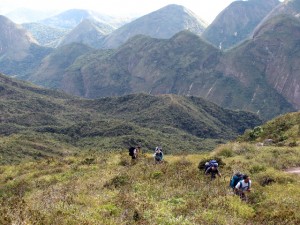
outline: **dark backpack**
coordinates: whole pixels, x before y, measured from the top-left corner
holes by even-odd
[[[230,186],[231,188],[235,188],[235,187],[238,183],[239,182],[242,180],[243,180],[243,174],[234,174],[231,179],[230,182]]]
[[[215,160],[210,160],[210,161],[205,163],[205,173],[207,169],[212,167],[215,166],[213,167],[218,167],[218,162]]]
[[[158,161],[162,160],[163,156],[163,153],[162,152],[159,152],[155,153],[155,159]]]
[[[134,156],[134,152],[135,148],[134,147],[130,147],[129,150],[129,156]]]

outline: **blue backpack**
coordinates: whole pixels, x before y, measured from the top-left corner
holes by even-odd
[[[210,161],[205,163],[205,173],[207,169],[214,166],[214,167],[218,167],[218,162],[215,160],[210,160]]]
[[[243,180],[243,174],[234,174],[231,179],[230,182],[230,186],[231,188],[235,188],[235,187],[238,183],[239,182],[242,180]]]

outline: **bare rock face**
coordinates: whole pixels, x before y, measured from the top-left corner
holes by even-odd
[[[295,109],[300,109],[300,91],[299,87],[300,83],[300,64],[299,66],[300,50],[299,44],[300,40],[300,22],[294,18],[289,16],[279,16],[267,21],[260,29],[251,40],[228,52],[222,60],[222,65],[219,69],[225,72],[225,75],[235,77],[247,87],[258,85],[266,84],[273,88],[289,102]]]
[[[260,24],[256,27],[250,40],[239,46],[231,51],[233,57],[225,62],[227,70],[227,75],[232,75],[239,78],[243,83],[249,83],[249,79],[254,76],[259,77],[258,79],[264,80],[298,110],[300,109],[300,67],[299,63],[300,55],[300,49],[299,45],[300,39],[300,22],[299,18],[300,12],[300,0],[286,0],[271,11]]]
[[[21,26],[14,23],[7,18],[3,16],[0,16],[0,55],[6,57],[7,57],[13,60],[21,60],[25,58],[28,54],[28,50],[32,44],[37,44],[37,42],[31,35],[31,34],[21,27]]]
[[[265,23],[260,33],[259,33],[254,37],[257,42],[263,37],[269,36],[269,41],[265,41],[264,49],[268,57],[265,72],[268,83],[272,86],[290,102],[291,102],[296,109],[300,110],[300,67],[299,63],[300,53],[300,48],[299,44],[300,40],[300,22],[291,17],[285,16],[281,16],[274,18],[267,23]],[[268,31],[264,31],[268,26]],[[274,36],[272,39],[272,32]]]
[[[278,5],[264,18],[260,24],[262,25],[267,21],[272,18],[279,15],[289,15],[299,19],[300,15],[300,0],[285,0],[285,1]],[[260,25],[256,28],[259,29]]]
[[[215,20],[210,24],[204,32],[202,36],[204,39],[210,42],[221,49],[227,49],[233,46],[247,38],[251,36],[253,30],[270,11],[279,4],[279,0],[249,0],[247,1],[235,1],[231,4],[219,14]]]

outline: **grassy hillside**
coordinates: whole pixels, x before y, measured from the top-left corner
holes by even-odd
[[[248,127],[253,127],[259,123],[255,115],[241,111],[233,111],[224,109],[216,105],[201,98],[195,97],[187,97],[172,95],[162,95],[158,97],[145,94],[138,94],[136,95],[128,95],[123,97],[113,98],[106,98],[90,101],[83,101],[80,106],[84,108],[92,108],[95,110],[119,119],[124,119],[128,121],[133,122],[141,126],[159,130],[167,132],[168,128],[175,127],[185,131],[196,136],[207,138],[225,138],[223,139],[233,138],[237,133],[241,133]]]
[[[289,175],[281,170],[287,166],[300,166],[300,147],[257,146],[249,143],[230,143],[218,147],[211,155],[207,154],[185,155],[166,155],[164,164],[154,165],[151,155],[144,155],[135,164],[131,164],[127,151],[117,153],[107,152],[100,154],[93,151],[82,155],[64,157],[59,160],[51,159],[28,163],[24,163],[17,166],[0,166],[0,203],[1,224],[23,223],[36,224],[181,224],[299,224],[300,196],[299,176],[295,175]],[[233,195],[228,187],[230,175],[237,170],[250,174],[252,181],[252,191],[248,196],[248,202],[242,202],[237,196]],[[198,163],[217,156],[225,164],[220,169],[223,176],[212,182],[198,170]]]
[[[239,138],[243,141],[263,142],[267,139],[271,139],[273,144],[279,146],[296,146],[299,144],[300,134],[300,115],[297,111],[296,113],[292,113],[281,116],[274,119],[261,126],[256,127],[252,130],[248,130],[246,133]]]
[[[186,98],[170,95],[155,97],[147,95],[133,95],[120,98],[108,98],[96,100],[83,100],[67,96],[61,93],[41,89],[1,76],[1,109],[6,111],[6,117],[1,114],[1,126],[10,126],[18,128],[10,133],[0,135],[0,158],[1,162],[0,171],[0,224],[163,224],[275,224],[299,224],[300,196],[300,185],[298,175],[287,174],[284,169],[300,166],[299,113],[288,114],[248,131],[235,142],[219,145],[213,152],[198,152],[203,149],[201,145],[208,145],[221,139],[203,139],[186,131],[173,110],[166,111],[166,115],[161,112],[170,107],[186,108],[185,114],[193,118],[194,124],[198,124],[199,111],[208,118],[221,114],[210,120],[203,120],[210,124],[222,125],[220,121],[230,121],[230,116],[216,106],[195,97]],[[230,176],[237,170],[250,175],[252,180],[252,192],[247,195],[249,201],[243,202],[228,189]],[[213,157],[219,160],[222,177],[212,181],[197,168]],[[147,151],[158,143],[162,143],[165,154],[165,163],[157,165],[153,163],[152,152]],[[124,145],[135,144],[141,140],[143,153],[136,162],[132,162]],[[158,109],[161,116],[159,122],[164,129],[150,127],[158,118],[154,111],[146,110],[148,104]],[[243,116],[239,117],[237,112],[232,112],[231,117],[243,124]],[[45,119],[43,110],[47,110],[54,120]],[[29,120],[25,125],[23,119],[19,119],[27,111]],[[257,143],[270,138],[274,139],[263,144]],[[147,115],[153,115],[153,120],[146,121]],[[40,121],[35,119],[37,114],[43,115]],[[32,100],[39,98],[38,104]],[[136,112],[138,116],[129,116]],[[197,149],[198,153],[190,154]],[[21,106],[13,108],[14,104]],[[17,161],[21,163],[11,165]],[[9,120],[4,119],[10,115]],[[21,109],[14,113],[17,108]]]
[[[132,145],[142,144],[144,150],[151,150],[158,145],[162,145],[169,153],[188,152],[194,152],[212,150],[218,143],[222,143],[239,135],[246,129],[259,125],[261,121],[253,114],[245,112],[236,112],[223,109],[202,99],[193,97],[180,97],[175,95],[153,96],[144,94],[94,100],[88,100],[72,97],[62,93],[36,87],[1,75],[0,80],[0,141],[1,145],[0,152],[0,163],[19,162],[23,160],[36,159],[70,154],[75,152],[92,150],[99,151],[104,151],[120,149],[126,149]]]

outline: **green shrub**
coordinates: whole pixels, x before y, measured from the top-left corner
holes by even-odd
[[[249,219],[255,216],[255,212],[253,208],[249,205],[244,202],[240,202],[242,201],[236,196],[228,196],[226,200],[228,201],[228,207],[230,212],[234,215],[236,215],[241,218],[245,219]]]
[[[188,160],[184,157],[182,159],[177,161],[173,164],[175,166],[173,167],[180,168],[186,168],[192,165],[192,162]]]
[[[256,175],[255,176],[256,181],[262,186],[266,186],[272,184],[272,183],[285,184],[291,183],[295,182],[295,179],[290,176],[289,174],[283,172],[272,170],[274,169],[269,169]]]
[[[90,158],[85,158],[82,162],[83,165],[90,165],[95,163],[96,159],[94,158],[88,157]]]
[[[131,161],[128,159],[121,159],[119,163],[120,166],[130,166],[131,165]]]
[[[247,143],[239,143],[241,144],[235,145],[233,147],[233,151],[235,154],[242,155],[249,153],[254,153],[255,151],[256,150],[254,145]]]
[[[249,132],[249,139],[252,140],[256,140],[263,132],[263,128],[260,126],[255,127],[252,131]]]
[[[256,165],[252,165],[250,169],[249,168],[249,172],[252,174],[255,174],[261,172],[266,171],[266,166],[264,165],[254,164]]]
[[[121,211],[117,206],[112,203],[110,203],[108,204],[103,205],[100,207],[100,211],[106,216],[115,216],[119,215],[119,214]]]
[[[256,221],[261,224],[300,224],[300,213],[299,215],[300,207],[300,189],[299,184],[291,184],[283,185],[279,184],[275,184],[269,187],[265,187],[264,191],[266,196],[264,200],[259,203],[259,207],[256,210]]]
[[[200,171],[204,171],[205,167],[205,163],[210,161],[211,160],[217,160],[217,161],[219,165],[219,168],[221,165],[221,167],[226,165],[224,161],[220,157],[216,156],[217,157],[212,157],[203,159],[199,162],[198,167],[198,168]]]
[[[119,188],[126,185],[130,183],[130,179],[128,175],[117,175],[108,182],[107,181],[104,185],[104,187],[109,188],[113,188],[111,187],[118,188]]]
[[[151,175],[152,178],[155,179],[159,179],[162,175],[163,173],[160,171],[154,171]]]
[[[294,147],[298,146],[298,145],[297,141],[293,140],[295,141],[291,141],[288,145],[290,147]]]
[[[227,158],[235,156],[234,155],[234,153],[232,149],[230,148],[224,148],[220,150],[217,154],[217,156],[223,157]]]

